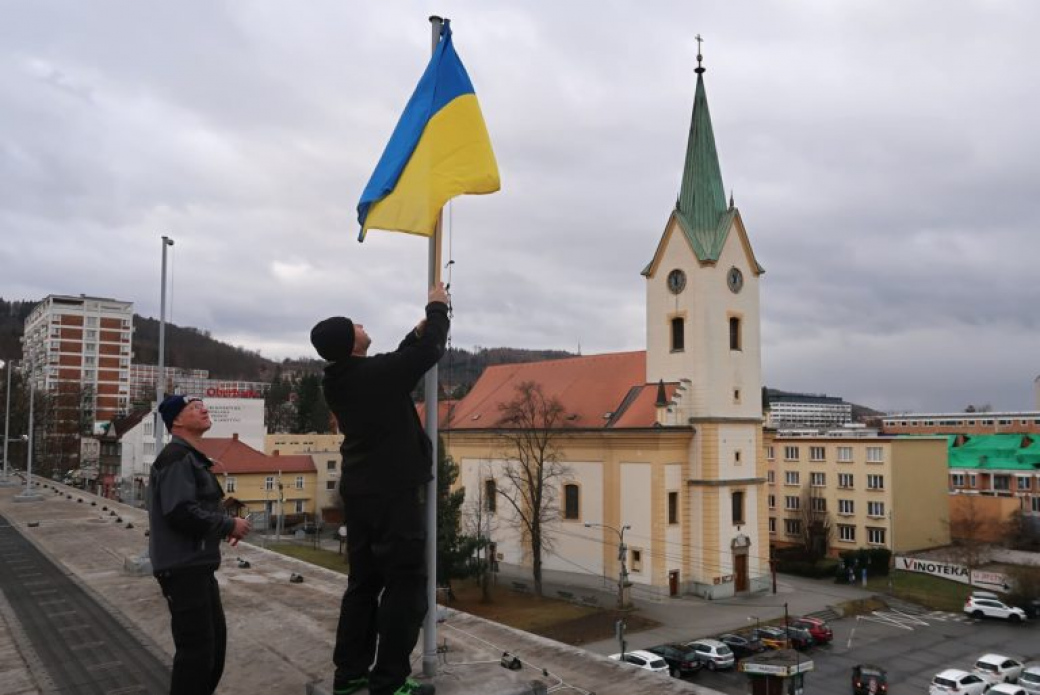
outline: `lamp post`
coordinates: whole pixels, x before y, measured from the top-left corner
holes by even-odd
[[[2,364],[6,370],[6,387],[5,408],[4,431],[3,454],[3,471],[0,477],[0,487],[11,487],[17,484],[9,478],[8,458],[9,444],[11,440],[9,436],[10,418],[10,401],[13,366],[13,360],[0,360],[0,364]]]
[[[26,488],[24,492],[17,495],[13,498],[17,502],[35,502],[43,500],[41,496],[33,492],[32,487],[32,469],[34,434],[34,410],[35,388],[35,380],[31,372],[29,376],[30,388],[30,398],[28,432],[27,439]]]
[[[622,609],[627,608],[629,603],[626,596],[626,589],[628,585],[628,575],[626,562],[627,554],[627,548],[624,542],[624,532],[632,527],[629,525],[622,525],[619,529],[607,524],[591,522],[585,522],[584,525],[587,528],[599,527],[611,530],[618,535],[619,542],[618,547],[618,559],[620,564],[618,586],[618,607]]]

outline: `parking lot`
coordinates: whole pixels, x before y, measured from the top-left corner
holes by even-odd
[[[933,675],[946,668],[960,668],[968,671],[980,655],[989,651],[1040,662],[1040,627],[1037,622],[1015,625],[996,620],[976,621],[962,614],[934,612],[909,613],[887,610],[864,616],[846,618],[829,622],[834,631],[834,642],[828,646],[812,648],[804,655],[814,662],[815,670],[806,675],[805,695],[833,695],[851,692],[850,681],[851,668],[858,663],[873,663],[889,671],[889,695],[920,695],[928,692],[928,684]],[[736,695],[747,693],[747,677],[737,671],[713,672],[703,670],[690,678],[692,682]]]

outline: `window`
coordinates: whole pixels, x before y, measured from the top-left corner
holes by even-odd
[[[1031,479],[1027,476],[1016,476],[1016,486],[1018,490],[1029,490],[1031,486]]]
[[[817,512],[826,512],[826,499],[822,497],[810,497],[810,510]]]
[[[83,347],[85,353],[96,353],[96,348],[95,344],[91,343],[84,343]]]
[[[775,460],[775,447],[771,445],[766,448],[766,456],[768,460]]]
[[[1006,491],[1010,490],[1010,475],[993,475],[993,489],[996,490]]]
[[[800,509],[800,497],[791,495],[785,497],[785,510],[796,510]]]
[[[96,340],[97,336],[97,330],[85,330],[85,339],[90,340]]]
[[[784,459],[790,461],[795,461],[799,460],[799,446],[784,446]]]
[[[327,466],[327,471],[332,471],[336,470],[336,460],[327,460],[326,464]]]
[[[86,325],[89,326],[97,326],[98,317],[94,316],[89,316],[87,317],[86,318]]]
[[[867,527],[868,543],[870,544],[881,545],[885,544],[886,529],[878,527]]]
[[[92,367],[96,365],[96,358],[93,356],[86,356],[82,359],[84,359],[84,365]]]
[[[668,524],[678,524],[678,492],[670,491],[668,494]]]
[[[295,480],[295,489],[302,490],[304,486],[304,476],[297,476]]]
[[[630,551],[630,568],[632,573],[639,573],[642,569],[642,550],[637,548],[632,548]]]
[[[741,464],[741,451],[737,449],[734,453],[734,463],[737,465]]]
[[[744,491],[734,491],[731,496],[732,518],[732,524],[744,524]]]
[[[776,518],[770,517],[768,521],[769,534],[776,534]]]
[[[729,335],[730,349],[737,351],[741,350],[741,321],[739,317],[729,317]]]
[[[268,491],[272,491],[274,488],[274,476],[266,476],[264,484],[264,490]]]
[[[735,404],[741,404],[741,393],[740,389],[733,389],[733,400]]]
[[[785,485],[800,485],[800,475],[798,471],[785,471]]]
[[[963,487],[965,483],[965,478],[964,474],[960,473],[955,473],[950,475],[951,481],[951,485],[954,487]]]
[[[225,493],[234,493],[236,490],[236,477],[225,477]]]
[[[564,518],[570,520],[576,520],[580,518],[580,490],[577,484],[571,483],[564,485]]]
[[[969,474],[969,487],[973,489],[977,488],[977,479],[976,474]]]
[[[496,513],[496,495],[497,497],[496,483],[492,478],[484,481],[484,501],[485,511],[492,513]]]
[[[770,484],[775,484],[775,471],[771,470],[770,470],[768,471],[767,472],[767,482]]]
[[[305,512],[304,505],[304,500],[295,500],[295,513],[299,514]]]
[[[884,503],[876,501],[868,501],[867,506],[867,511],[869,517],[885,517],[884,507]]]
[[[776,505],[776,496],[773,494],[768,494],[768,509],[775,509]]]
[[[837,525],[838,531],[838,535],[839,541],[846,542],[855,542],[856,538],[855,529],[855,525],[839,524]]]
[[[670,322],[671,328],[671,352],[680,352],[684,350],[684,319],[681,317],[673,317]]]
[[[849,473],[838,473],[838,484],[839,488],[854,488],[854,478],[853,474]]]
[[[336,489],[336,485],[337,485],[336,481],[332,480],[327,480],[326,483],[326,490],[328,491],[332,491]]]
[[[153,437],[154,435],[153,428],[154,422],[150,419],[144,423],[143,433],[145,437]]]
[[[825,461],[825,447],[821,446],[809,446],[809,455],[810,461]]]
[[[867,488],[871,490],[879,490],[884,489],[884,484],[883,475],[875,474],[867,474]]]
[[[853,458],[852,453],[852,446],[839,446],[837,449],[837,461],[845,463],[852,462]]]
[[[866,457],[867,463],[879,463],[883,462],[883,447],[877,446],[868,446],[866,449]]]
[[[826,483],[826,474],[822,472],[811,472],[810,475],[810,487],[825,487]]]
[[[1040,513],[1040,497],[1035,496],[1031,498],[1031,508],[1034,513]]]
[[[785,519],[785,534],[791,536],[797,536],[801,534],[801,520],[797,519]]]
[[[838,499],[838,515],[854,515],[854,500],[848,499]]]

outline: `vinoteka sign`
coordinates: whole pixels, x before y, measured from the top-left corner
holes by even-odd
[[[978,587],[999,591],[1009,591],[1010,583],[1005,575],[998,573],[975,570],[969,570],[966,566],[958,564],[912,557],[896,556],[895,561],[895,568],[900,570],[926,574]]]

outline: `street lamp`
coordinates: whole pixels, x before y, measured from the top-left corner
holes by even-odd
[[[32,487],[32,467],[34,436],[34,410],[35,388],[35,380],[31,372],[29,376],[30,388],[30,397],[29,416],[27,440],[26,487],[25,491],[15,496],[14,499],[17,502],[35,502],[43,500],[41,496],[33,492]]]
[[[158,355],[156,390],[156,409],[154,417],[154,425],[155,447],[153,462],[158,456],[163,444],[163,424],[158,408],[165,396],[165,327],[167,256],[167,248],[175,243],[168,236],[162,236],[161,292]]]
[[[14,364],[12,360],[0,360],[0,364],[6,369],[6,389],[5,408],[4,431],[3,454],[3,471],[0,477],[0,487],[11,487],[17,484],[9,478],[8,459],[9,444],[11,440],[9,436],[10,418],[10,401],[12,373]]]
[[[627,554],[627,548],[624,542],[624,531],[631,529],[630,525],[622,525],[619,529],[607,524],[591,522],[585,522],[584,525],[587,528],[599,527],[611,530],[618,535],[619,542],[618,549],[618,558],[620,565],[618,585],[618,607],[622,609],[628,607],[628,603],[625,591],[628,585],[628,575],[626,562]]]

